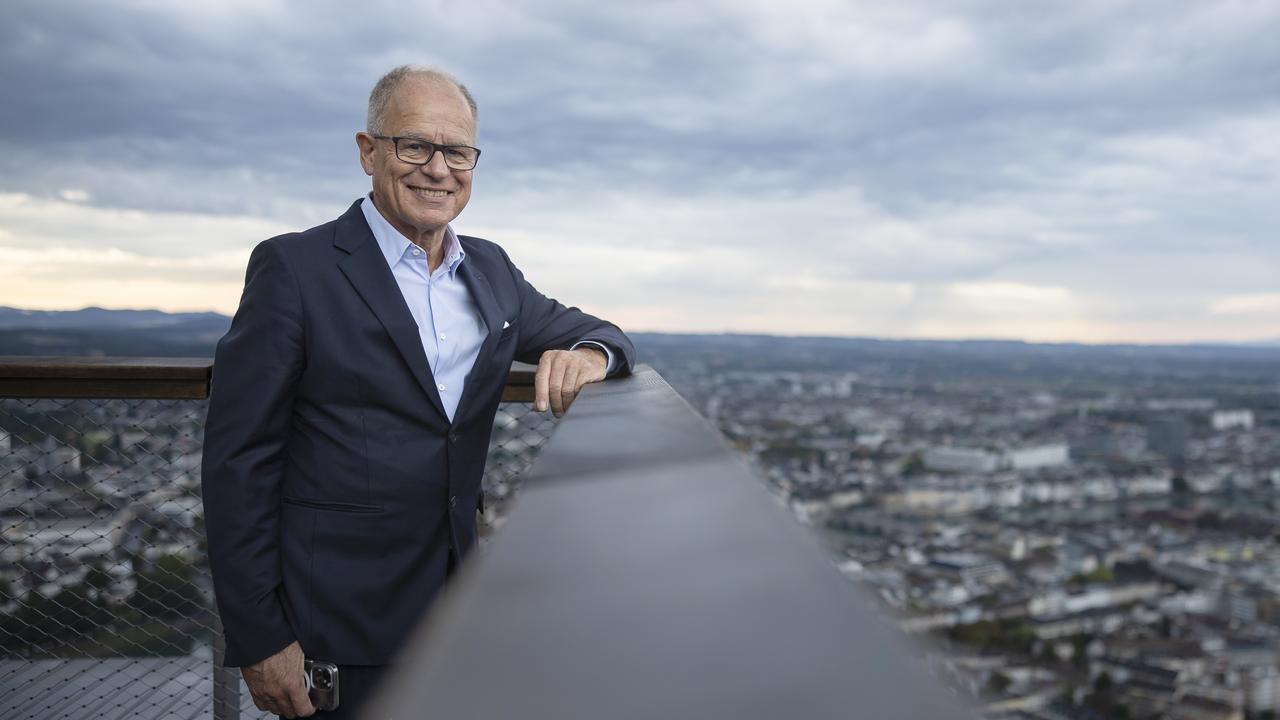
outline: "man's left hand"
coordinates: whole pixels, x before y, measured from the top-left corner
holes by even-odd
[[[574,350],[553,350],[543,353],[540,358],[535,377],[535,409],[540,412],[550,409],[557,418],[562,416],[585,384],[603,380],[606,374],[607,358],[603,352],[594,347],[580,347]]]

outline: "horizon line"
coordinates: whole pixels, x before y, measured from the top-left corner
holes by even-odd
[[[1188,340],[1144,342],[1136,341],[1034,340],[1012,337],[951,337],[847,335],[828,335],[794,334],[747,330],[676,331],[656,329],[634,329],[625,332],[636,334],[765,337],[787,339],[861,340],[879,342],[918,342],[1015,343],[1027,345],[1056,346],[1177,348],[1181,347],[1258,348],[1280,348],[1280,338],[1260,338],[1249,340]],[[42,309],[0,305],[0,310],[36,313],[72,313],[94,310],[113,312],[153,312],[168,315],[216,315],[230,320],[233,316],[214,310],[188,310],[172,311],[151,307],[109,307],[90,305],[75,309]],[[13,330],[18,328],[0,328],[0,330]]]

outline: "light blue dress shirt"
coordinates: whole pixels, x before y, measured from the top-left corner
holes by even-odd
[[[368,195],[360,207],[389,266],[416,324],[447,417],[452,421],[462,394],[465,378],[474,364],[487,332],[487,328],[462,278],[457,275],[457,268],[465,260],[465,253],[451,227],[446,228],[444,243],[444,259],[434,272],[429,272],[427,252],[407,239],[383,217]]]
[[[366,196],[361,205],[365,218],[389,266],[416,324],[447,417],[452,422],[462,394],[465,379],[476,360],[487,329],[464,281],[456,273],[466,255],[451,226],[446,226],[443,261],[434,272],[429,272],[427,252],[410,241],[387,221],[373,203],[370,196]],[[607,372],[614,370],[615,362],[611,349],[600,343],[585,340],[572,346],[590,345],[603,351],[607,358]]]

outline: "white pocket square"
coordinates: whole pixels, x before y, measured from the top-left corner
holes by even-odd
[[[504,320],[504,322],[502,328],[504,330],[511,326],[509,322]]]

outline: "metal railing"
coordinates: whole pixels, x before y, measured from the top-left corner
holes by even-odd
[[[633,376],[586,387],[524,479],[520,505],[487,553],[470,561],[415,631],[379,695],[361,717],[554,720],[566,718],[640,719],[863,718],[870,720],[939,720],[971,716],[966,702],[931,675],[918,652],[834,566],[817,538],[789,515],[717,433],[654,370],[641,366]]]
[[[485,484],[492,513],[510,496],[520,475],[522,505],[502,533],[471,561],[416,632],[368,716],[476,718],[651,717],[960,718],[969,714],[964,702],[931,677],[919,656],[853,585],[838,573],[815,537],[792,519],[723,441],[653,370],[642,366],[633,377],[587,387],[566,419],[557,423],[520,405],[504,404],[496,422]],[[217,667],[219,635],[203,548],[198,471],[209,363],[198,361],[0,358],[0,420],[0,527],[6,540],[0,559],[0,716],[8,718],[159,717],[260,717],[234,670]],[[513,369],[503,400],[531,400],[531,368]],[[536,450],[538,466],[521,476]]]
[[[237,670],[219,668],[220,637],[205,552],[200,487],[200,457],[211,364],[207,359],[0,357],[0,652],[0,718],[249,718],[262,716],[242,689]],[[517,479],[556,425],[546,414],[532,413],[532,367],[512,368],[495,425],[485,479],[487,525],[500,521]]]

